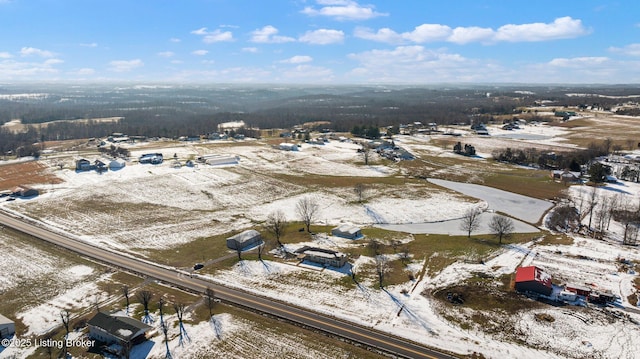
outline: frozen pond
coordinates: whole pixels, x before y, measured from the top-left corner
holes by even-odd
[[[473,197],[483,200],[488,203],[488,208],[497,211],[505,213],[529,223],[537,223],[541,218],[545,212],[553,206],[552,202],[545,201],[489,187],[480,185],[456,182],[437,179],[429,179],[429,182],[464,194]]]
[[[380,224],[375,226],[388,230],[397,231],[415,234],[433,234],[456,235],[467,235],[467,232],[460,229],[462,219],[456,219],[447,221],[424,223],[398,224]],[[492,233],[489,229],[488,224],[494,215],[495,214],[486,212],[481,214],[480,219],[481,224],[479,229],[473,232],[474,235],[484,234],[488,234]],[[521,221],[513,220],[514,228],[514,233],[534,233],[539,232],[539,229],[531,225]]]

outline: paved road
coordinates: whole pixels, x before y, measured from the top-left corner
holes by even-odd
[[[7,215],[0,212],[0,224],[10,227],[43,240],[68,249],[78,253],[121,268],[151,277],[163,282],[200,293],[210,286],[215,292],[217,297],[221,300],[282,318],[313,328],[403,357],[410,358],[453,358],[453,357],[430,349],[420,345],[373,330],[323,315],[241,291],[228,288],[196,278],[192,278],[172,269],[163,267],[131,257],[105,250],[91,245],[50,231]]]

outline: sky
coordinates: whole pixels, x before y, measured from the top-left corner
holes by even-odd
[[[0,82],[98,82],[121,81],[164,83],[237,83],[329,84],[550,83],[559,84],[640,84],[640,0],[603,1],[581,0],[459,0],[445,1],[423,0],[36,0],[0,0]]]

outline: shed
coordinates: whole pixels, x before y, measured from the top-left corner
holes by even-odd
[[[516,269],[515,290],[523,292],[533,292],[549,296],[552,292],[552,277],[541,269],[535,266],[529,266],[527,267],[520,267]]]
[[[360,228],[352,225],[347,224],[343,224],[336,227],[331,230],[331,235],[351,239],[355,239],[363,236]]]
[[[10,337],[14,335],[15,333],[15,324],[13,321],[6,317],[1,314],[0,315],[0,338]]]
[[[576,293],[576,294],[581,296],[588,297],[592,290],[590,287],[586,286],[579,285],[573,284],[567,284],[565,287],[566,290],[569,291]]]
[[[119,159],[114,159],[109,162],[109,167],[111,170],[115,170],[119,169],[124,168],[126,164],[125,160],[121,159],[117,158]]]
[[[279,147],[281,150],[290,151],[298,151],[299,149],[298,145],[293,143],[280,143]]]
[[[152,327],[135,319],[128,317],[110,315],[99,311],[94,317],[89,320],[87,324],[89,328],[89,336],[97,341],[108,344],[115,343],[121,344],[125,343],[133,345],[138,344],[146,340],[146,333],[152,329]]]
[[[227,248],[236,250],[245,248],[253,244],[261,242],[262,240],[261,236],[259,232],[255,230],[247,230],[226,239]]]

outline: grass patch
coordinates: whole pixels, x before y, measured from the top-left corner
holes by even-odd
[[[568,246],[573,244],[574,243],[574,239],[566,234],[562,233],[560,234],[555,234],[553,235],[549,234],[545,235],[543,239],[539,242],[536,244],[541,245],[566,245]]]
[[[495,188],[539,199],[553,199],[559,196],[561,192],[567,188],[565,185],[553,181],[549,176],[549,171],[529,169],[517,169],[507,172],[500,172],[487,174],[483,176],[484,181],[484,185]]]

